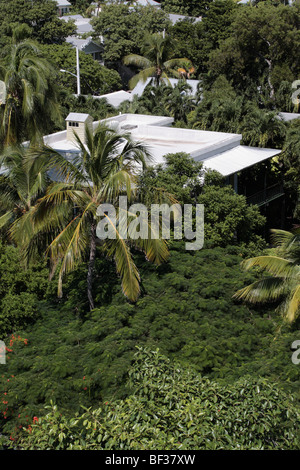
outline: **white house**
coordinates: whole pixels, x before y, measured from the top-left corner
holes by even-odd
[[[70,11],[71,3],[67,0],[56,0],[56,2],[58,6],[58,12],[59,16],[62,16],[69,13]]]
[[[85,123],[96,129],[100,122],[110,125],[119,132],[129,132],[134,140],[143,142],[148,148],[152,156],[152,165],[165,164],[165,154],[185,152],[197,161],[202,162],[204,170],[215,170],[228,179],[237,192],[238,174],[244,170],[257,164],[272,158],[279,154],[281,150],[275,149],[251,147],[240,145],[242,135],[238,134],[187,129],[171,127],[173,122],[172,117],[132,114],[124,114],[116,116],[94,123],[87,114],[71,113],[67,118],[67,130],[52,134],[44,137],[44,143],[56,150],[68,159],[80,152],[79,148],[74,139],[73,131],[79,130],[82,137]],[[272,188],[272,199],[282,196],[282,188]],[[265,188],[264,193],[259,197],[264,198],[268,197],[268,188]],[[254,203],[265,203],[267,199],[263,199]]]
[[[87,37],[89,38],[85,39],[78,38],[74,36],[70,36],[66,38],[66,41],[74,47],[79,49],[81,51],[88,55],[92,55],[93,59],[103,63],[102,59],[103,53],[103,45],[96,42],[91,38],[93,37]]]

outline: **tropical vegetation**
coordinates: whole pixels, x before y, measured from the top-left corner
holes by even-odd
[[[82,94],[77,97],[75,49],[66,40],[77,31],[74,22],[60,18],[54,1],[0,0],[0,340],[5,342],[5,350],[0,348],[0,448],[18,450],[189,450],[299,450],[300,380],[299,315],[300,311],[299,278],[300,173],[299,100],[299,1],[286,6],[281,0],[253,1],[247,5],[231,0],[161,0],[160,7],[141,6],[134,2],[101,2],[101,11],[89,0],[72,0],[72,13],[91,18],[93,40],[103,45],[101,62],[79,52]],[[150,148],[131,137],[130,132],[119,133],[106,119],[121,113],[147,114],[173,117],[173,127],[241,134],[241,145],[282,150],[276,157],[243,170],[234,181],[206,168],[185,152],[166,154],[164,165],[153,166]],[[172,222],[170,241],[135,238],[131,227],[139,228],[138,211],[119,205],[120,197],[126,197],[129,204],[142,203],[148,210],[152,204],[203,204],[205,211],[203,249],[187,252],[184,240],[176,240]],[[67,159],[44,143],[43,136],[65,129],[65,119],[69,112],[87,113],[94,119],[93,131],[87,124],[84,136],[73,135],[80,154]],[[146,81],[144,91],[115,107],[100,95],[121,90],[130,90],[139,80]],[[280,196],[263,204],[255,197],[268,187],[281,189]],[[123,238],[124,221],[130,237]]]

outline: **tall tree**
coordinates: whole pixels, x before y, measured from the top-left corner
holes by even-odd
[[[97,217],[97,209],[102,204],[113,204],[118,212],[118,195],[126,194],[131,201],[133,197],[137,165],[145,166],[149,153],[143,144],[132,141],[129,134],[121,134],[100,124],[94,135],[90,129],[86,128],[86,144],[75,134],[81,153],[72,164],[50,148],[44,148],[31,152],[33,161],[43,156],[58,168],[60,181],[53,184],[48,190],[45,196],[40,199],[32,212],[25,215],[22,221],[12,229],[14,240],[22,246],[28,256],[34,244],[44,241],[44,235],[52,239],[47,251],[52,267],[52,272],[59,271],[58,295],[62,295],[62,283],[64,275],[71,271],[82,261],[88,259],[87,292],[90,308],[94,308],[92,288],[97,245],[102,253],[115,260],[118,274],[121,275],[123,292],[132,301],[136,300],[139,294],[139,274],[130,252],[130,247],[134,246],[145,252],[147,259],[158,264],[167,259],[168,251],[164,241],[152,239],[125,239],[120,232],[120,227],[109,215],[104,214],[112,237],[99,240],[96,235]],[[127,214],[128,222],[136,217]],[[118,215],[124,216],[125,210]]]
[[[44,44],[62,44],[68,36],[76,33],[76,27],[73,21],[66,22],[58,17],[57,1],[47,0],[0,0],[0,9],[1,13],[0,22],[0,43],[6,43],[6,37],[11,35],[10,31],[12,26],[16,26],[20,24],[26,24],[30,29],[32,34],[32,38]]]
[[[214,76],[224,73],[229,80],[233,80],[235,86],[244,91],[249,87],[249,81],[256,84],[263,79],[263,85],[268,91],[269,99],[274,102],[276,90],[274,76],[277,67],[286,67],[293,79],[298,79],[300,57],[299,52],[299,6],[272,5],[268,2],[261,2],[254,7],[237,8],[229,32],[231,36],[226,36],[223,41],[219,41],[219,49],[214,50],[210,56],[209,65],[210,73]],[[289,55],[285,52],[289,50]]]
[[[2,144],[9,145],[18,144],[24,139],[35,140],[41,137],[53,122],[57,121],[61,118],[57,97],[57,90],[55,82],[55,71],[46,58],[42,56],[38,44],[24,37],[24,28],[22,34],[20,28],[16,28],[12,38],[11,43],[5,50],[5,54],[0,61],[0,79],[3,80],[6,86],[6,102],[0,106],[0,113],[2,118],[1,131],[1,138]]]
[[[130,80],[129,84],[132,89],[140,80],[144,82],[150,77],[152,77],[156,86],[158,86],[162,81],[167,80],[168,82],[168,75],[180,77],[180,72],[178,71],[178,67],[183,66],[193,67],[188,58],[172,58],[172,43],[169,36],[166,36],[160,33],[154,33],[145,37],[144,44],[142,51],[143,55],[133,54],[124,57],[124,61],[125,65],[134,65],[142,70]]]
[[[38,198],[43,195],[50,181],[47,173],[49,169],[49,163],[44,158],[36,160],[34,165],[27,165],[27,158],[29,151],[23,147],[13,148],[7,147],[2,154],[0,158],[0,166],[3,170],[0,179],[0,228],[8,228],[13,222],[17,225],[20,218],[26,213],[31,211]]]
[[[140,51],[145,33],[161,32],[172,24],[167,15],[163,10],[150,6],[140,6],[136,4],[131,5],[127,2],[125,3],[113,3],[102,6],[100,15],[92,20],[94,31],[93,36],[96,38],[103,37],[105,42],[104,60],[106,64],[111,64],[115,67],[122,60],[124,56],[133,53],[141,54]]]
[[[281,146],[286,134],[286,128],[284,122],[278,119],[277,112],[260,109],[252,105],[248,109],[248,113],[245,114],[244,119],[241,125],[240,130],[243,135],[243,141],[247,144],[253,146],[266,147],[268,146],[273,147],[277,147]]]

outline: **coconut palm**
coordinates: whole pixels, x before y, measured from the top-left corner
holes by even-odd
[[[273,230],[273,241],[278,248],[277,255],[260,256],[246,260],[241,265],[247,270],[257,266],[271,275],[263,278],[240,290],[234,294],[234,298],[255,304],[281,301],[279,308],[285,320],[289,323],[293,323],[299,315],[300,311],[300,229],[298,228],[293,232],[289,232],[281,230]]]
[[[286,131],[285,125],[277,116],[277,111],[266,111],[256,107],[250,106],[247,113],[245,114],[244,121],[242,122],[240,130],[243,135],[243,140],[247,145],[263,147],[270,146],[276,146],[284,139]]]
[[[20,30],[23,28],[17,28],[14,32],[10,46],[4,50],[3,56],[0,61],[0,79],[6,84],[6,99],[4,104],[0,108],[1,122],[2,122],[0,131],[2,144],[9,145],[19,144],[24,138],[33,141],[41,137],[43,133],[47,131],[51,122],[59,120],[60,116],[55,80],[55,70],[43,56],[37,44],[26,37],[26,31]]]
[[[163,103],[167,111],[174,117],[175,121],[182,121],[187,123],[187,116],[196,106],[196,102],[195,98],[191,94],[192,88],[187,84],[185,80],[179,80],[178,84],[174,88],[168,87],[165,90],[165,94],[163,98]]]
[[[7,147],[2,154],[0,158],[0,165],[2,172],[0,179],[0,228],[8,227],[14,222],[18,220],[26,213],[30,211],[38,199],[44,193],[49,182],[49,178],[47,174],[51,164],[44,159],[36,159],[35,164],[30,166],[26,163],[29,150],[23,147],[13,148]]]
[[[129,81],[130,88],[133,88],[140,81],[145,82],[150,77],[152,77],[155,84],[157,86],[164,81],[169,81],[169,75],[176,77],[180,77],[180,73],[177,68],[181,66],[192,68],[192,65],[188,58],[172,58],[172,44],[169,36],[165,36],[160,33],[155,33],[150,35],[146,35],[142,51],[142,55],[135,54],[127,55],[123,60],[125,65],[133,65],[142,70]]]
[[[144,252],[148,260],[160,265],[168,256],[166,242],[159,240],[133,240],[123,239],[118,226],[107,213],[103,214],[113,235],[110,239],[98,239],[96,231],[97,225],[97,210],[100,205],[109,203],[117,207],[119,195],[126,194],[129,200],[133,200],[137,165],[144,167],[150,155],[147,149],[142,143],[132,141],[129,134],[122,134],[100,124],[94,133],[87,127],[85,133],[86,144],[75,134],[80,153],[74,161],[68,161],[52,149],[46,147],[32,151],[30,161],[34,162],[43,156],[60,172],[56,181],[48,189],[45,195],[40,198],[34,210],[24,216],[11,230],[15,242],[21,245],[28,258],[40,242],[44,248],[45,237],[51,237],[51,241],[46,251],[51,263],[51,277],[58,270],[58,295],[62,296],[62,282],[64,275],[71,271],[82,261],[88,259],[87,286],[87,293],[90,309],[95,308],[92,292],[93,276],[97,247],[102,253],[115,260],[117,271],[122,280],[123,293],[133,302],[138,298],[140,290],[139,283],[140,277],[130,251],[133,246]],[[127,216],[128,224],[135,217],[128,212]]]

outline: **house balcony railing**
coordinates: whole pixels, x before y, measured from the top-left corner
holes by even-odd
[[[276,185],[271,186],[248,197],[247,198],[247,203],[250,205],[255,205],[262,206],[269,203],[269,202],[282,196],[285,194],[283,188],[284,187],[280,184],[276,184]]]

